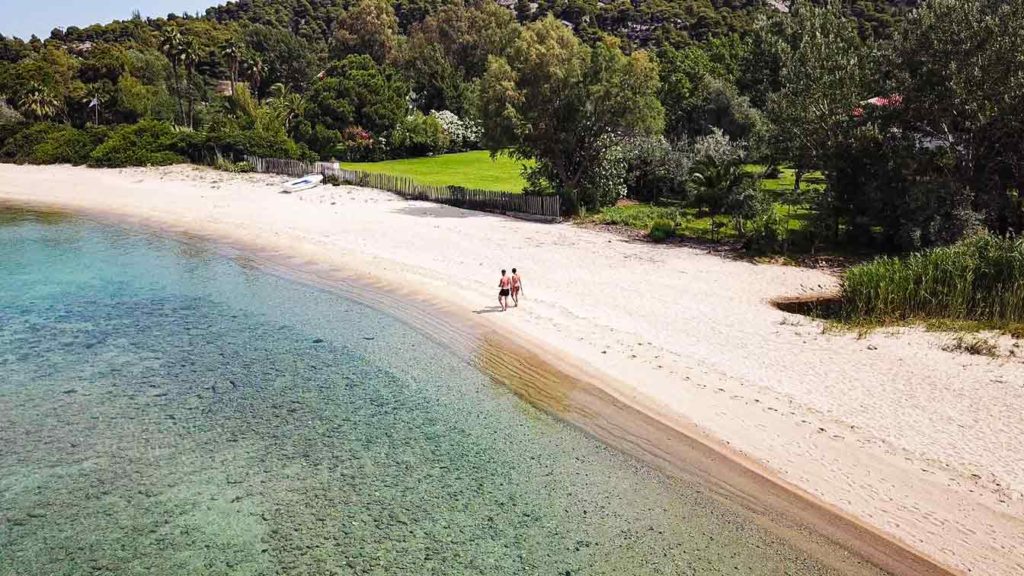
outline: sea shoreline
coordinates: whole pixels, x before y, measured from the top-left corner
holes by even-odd
[[[460,315],[444,302],[383,282],[370,284],[353,280],[349,272],[332,268],[319,268],[307,260],[295,261],[286,254],[260,245],[214,235],[198,234],[149,220],[136,220],[123,215],[85,210],[69,210],[59,205],[0,201],[0,207],[63,214],[104,225],[199,246],[236,261],[240,259],[266,273],[336,293],[394,317],[457,354],[527,402],[575,426],[608,445],[671,476],[698,483],[721,500],[744,511],[750,519],[843,574],[858,575],[864,561],[898,575],[945,575],[955,573],[797,488],[773,477],[768,470],[694,428],[690,423],[631,404],[616,396],[607,375],[594,373],[567,357],[558,358],[559,367],[537,355],[544,348],[524,334],[497,342],[497,333],[480,321]]]
[[[659,394],[636,389],[594,363],[563,348],[553,351],[550,339],[535,337],[534,324],[498,325],[490,312],[473,314],[459,302],[459,293],[443,299],[436,285],[423,285],[422,276],[404,274],[373,255],[351,250],[342,255],[330,253],[337,245],[316,243],[295,230],[260,230],[260,223],[245,223],[228,207],[224,213],[200,214],[192,221],[182,212],[168,213],[162,206],[133,203],[131,190],[141,175],[143,187],[160,185],[162,191],[194,186],[187,200],[193,204],[228,180],[231,187],[270,194],[253,183],[271,179],[233,180],[224,175],[200,171],[196,183],[181,182],[183,168],[162,171],[90,171],[67,168],[28,169],[0,166],[8,182],[0,187],[0,198],[22,206],[56,209],[176,237],[202,240],[235,252],[239,258],[253,258],[259,267],[326,287],[340,287],[348,296],[407,320],[449,346],[473,350],[470,338],[499,343],[481,366],[493,374],[504,369],[485,365],[496,357],[530,358],[529,365],[548,364],[532,375],[548,385],[516,385],[513,381],[529,371],[517,366],[501,380],[529,400],[544,406],[616,447],[655,464],[664,469],[677,464],[679,440],[686,438],[695,443],[683,450],[708,450],[701,456],[726,465],[725,474],[737,477],[749,472],[757,478],[732,489],[755,500],[770,486],[773,498],[782,498],[784,509],[799,501],[823,503],[802,511],[811,524],[840,524],[832,536],[847,543],[855,535],[854,548],[897,574],[949,574],[925,558],[930,557],[955,569],[986,567],[985,573],[1012,573],[1015,560],[1011,556],[1000,570],[998,557],[987,558],[984,564],[973,562],[968,550],[955,550],[954,561],[923,547],[898,543],[906,536],[891,530],[871,528],[862,516],[778,473],[762,455],[721,437],[699,419],[658,401]],[[85,196],[46,190],[30,185],[26,191],[10,181],[20,173],[47,181],[59,170],[81,171],[83,178],[97,174],[129,191],[116,200],[104,199],[102,189]],[[622,431],[623,422],[662,441],[643,446]],[[550,398],[552,382],[576,382],[574,389],[561,391],[561,397]],[[275,204],[297,199],[275,196]],[[613,414],[623,406],[635,414]],[[705,480],[724,470],[711,468]],[[601,422],[609,427],[603,432],[596,428]],[[1015,526],[1020,519],[1011,517],[1009,526]],[[420,203],[400,203],[399,209]],[[611,415],[625,420],[601,420]],[[522,226],[545,226],[518,222]],[[603,402],[594,398],[605,394]]]

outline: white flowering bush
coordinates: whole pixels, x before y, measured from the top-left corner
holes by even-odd
[[[456,151],[472,149],[478,147],[482,132],[482,127],[477,123],[469,119],[462,119],[452,112],[447,110],[439,111],[433,110],[430,114],[442,127],[449,139],[451,150]]]

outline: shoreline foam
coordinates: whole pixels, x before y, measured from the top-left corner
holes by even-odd
[[[360,271],[355,280],[392,291],[401,299],[416,302],[415,296],[430,292],[436,296],[429,300],[432,307],[441,304],[440,308],[446,316],[463,318],[492,329],[497,324],[484,317],[472,317],[464,307],[452,306],[459,298],[449,298],[446,303],[437,302],[437,284],[424,284],[420,275],[404,275],[402,271],[396,272],[390,263],[354,249],[342,255],[330,253],[332,239],[309,237],[317,231],[299,235],[295,230],[260,230],[260,223],[231,220],[243,214],[232,214],[231,206],[246,199],[234,190],[225,210],[220,214],[218,198],[204,199],[204,192],[212,192],[220,182],[213,183],[220,175],[199,171],[199,184],[182,181],[181,169],[158,171],[133,170],[120,174],[113,171],[103,172],[61,168],[39,169],[24,169],[0,167],[4,172],[14,170],[6,175],[7,184],[0,186],[0,196],[19,202],[89,213],[116,220],[166,230],[175,235],[196,236],[222,242],[248,244],[243,252],[250,252],[254,246],[271,249],[286,258],[290,264],[305,270],[314,275],[331,275],[332,271],[343,270]],[[884,525],[885,519],[864,513],[861,506],[853,506],[854,510],[850,510],[850,502],[836,502],[834,496],[820,491],[822,479],[813,479],[809,482],[794,482],[764,457],[777,455],[753,450],[737,441],[737,437],[720,433],[703,418],[693,418],[694,414],[678,410],[678,405],[657,401],[665,399],[655,390],[636,390],[637,384],[629,385],[613,375],[604,382],[609,389],[595,388],[624,404],[635,407],[642,413],[668,418],[673,428],[685,430],[691,438],[698,438],[705,442],[714,437],[722,438],[732,456],[738,456],[737,463],[745,460],[759,472],[767,472],[780,479],[778,485],[784,487],[796,486],[798,490],[830,504],[825,509],[840,510],[846,516],[852,512],[861,518],[851,522],[856,526],[865,520],[881,528],[892,541],[907,539],[912,541],[914,548],[947,564],[991,574],[1011,573],[1020,561],[1011,554],[999,558],[975,549],[970,546],[985,537],[984,526],[979,526],[978,537],[963,542],[955,549],[948,549],[945,554],[935,554],[934,549],[941,546],[950,547],[951,542],[928,542],[929,546],[921,546],[921,542],[914,542],[903,533]],[[20,189],[10,182],[15,173],[31,174],[37,179],[49,180],[59,170],[70,170],[84,178],[103,175],[101,179],[122,187],[111,199],[101,190],[83,195],[80,189],[74,192],[53,190],[53,186],[68,186],[67,181],[52,183],[44,190]],[[189,222],[180,207],[176,213],[171,213],[166,198],[159,202],[132,198],[132,192],[139,183],[143,189],[157,187],[168,193],[189,187],[193,188],[176,198],[196,210],[201,222]],[[891,470],[896,473],[889,481],[908,481],[922,487],[922,496],[940,500],[950,496],[933,486],[922,485],[918,480],[926,484],[929,479],[906,475],[906,467],[900,468],[898,461],[886,461],[881,463],[866,463],[867,482],[880,480],[869,478],[872,472]],[[573,362],[560,364],[588,364],[586,354],[573,355],[569,345],[556,350],[551,349],[551,339],[530,337],[538,342],[531,347],[553,358],[573,357]],[[1020,525],[1020,517],[993,509],[993,515],[1002,517],[1010,528]],[[260,181],[257,177],[248,183],[237,180],[229,181],[229,185],[251,192]],[[435,208],[415,203],[401,203],[396,207],[430,210]],[[428,330],[437,330],[435,336],[443,336],[444,326],[436,323],[425,326]],[[902,573],[935,573],[931,572],[911,572],[907,566],[890,565],[890,569]],[[409,291],[407,282],[421,280],[419,289]],[[842,454],[834,450],[823,455],[832,458],[841,458]],[[512,331],[521,331],[524,326],[511,320]],[[357,191],[361,195],[381,197],[379,192]],[[983,506],[969,511],[977,514],[980,508],[982,516],[989,516]],[[344,204],[347,208],[364,199],[358,197]],[[657,247],[642,246],[637,251],[658,251]],[[915,507],[918,502],[896,502],[897,505]],[[1002,531],[1002,538],[1013,538],[1012,532]],[[436,211],[447,212],[453,209],[437,206]],[[513,226],[543,226],[516,222]],[[738,413],[735,418],[750,417],[750,413]],[[878,555],[887,556],[901,545]],[[858,527],[874,534],[875,529],[867,529],[865,524]],[[707,374],[706,378],[713,383],[715,374]],[[141,181],[129,181],[130,176],[141,177]],[[423,299],[412,307],[427,305]],[[593,363],[599,372],[603,372],[601,364]],[[576,232],[571,228],[564,234],[570,236]],[[201,205],[204,201],[210,203],[204,211]],[[170,177],[172,182],[159,182],[166,177]],[[429,233],[422,225],[418,232]],[[280,204],[279,198],[274,198],[272,204]],[[924,520],[928,520],[928,513],[923,513]],[[852,459],[863,455],[853,453]],[[317,245],[317,240],[328,240]],[[590,350],[591,359],[596,351]],[[270,191],[258,190],[266,195]],[[494,220],[498,217],[483,216]],[[529,294],[531,283],[526,286]],[[536,307],[532,300],[527,303]],[[952,509],[954,515],[960,510]],[[700,255],[699,258],[714,258]],[[528,323],[527,328],[536,328]],[[762,395],[767,400],[771,395]],[[326,189],[325,194],[334,192]]]

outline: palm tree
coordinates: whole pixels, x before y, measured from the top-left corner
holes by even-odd
[[[27,116],[40,120],[46,120],[55,116],[61,109],[61,102],[55,97],[45,88],[37,83],[32,83],[19,102],[19,108],[21,112]]]
[[[260,99],[260,94],[259,90],[263,77],[266,72],[266,66],[260,57],[254,54],[250,54],[245,63],[246,69],[253,89],[253,93],[256,97],[258,102]]]
[[[176,98],[178,102],[179,111],[182,122],[185,120],[185,113],[182,99],[182,95],[179,76],[179,68],[182,63],[182,56],[184,48],[184,39],[178,26],[169,26],[162,31],[160,46],[161,51],[171,63]]]
[[[222,46],[223,53],[229,64],[229,68],[231,85],[231,95],[235,95],[235,85],[238,81],[239,72],[244,55],[244,48],[236,39],[232,38]]]
[[[305,110],[305,100],[301,95],[291,91],[283,83],[275,83],[269,90],[268,106],[276,113],[283,123],[286,130],[290,130],[291,123],[297,118],[302,116]]]
[[[191,36],[183,37],[181,55],[180,53],[181,61],[186,73],[186,82],[189,88],[188,127],[193,129],[194,107],[194,95],[193,84],[196,67],[202,55],[201,47],[195,37]]]
[[[743,223],[757,190],[757,179],[755,175],[747,171],[739,161],[704,158],[696,163],[691,178],[697,203],[707,208],[711,216],[711,225],[712,239],[717,241],[717,232],[721,226],[716,219],[719,214],[726,213],[733,215],[736,232],[742,236],[744,232]]]

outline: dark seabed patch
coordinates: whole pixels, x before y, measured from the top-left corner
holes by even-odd
[[[203,248],[74,219],[8,213],[0,222],[0,574],[694,574],[837,574],[694,485],[664,476],[523,402],[460,358],[394,318],[335,294],[244,267]],[[858,564],[855,574],[878,573]]]

